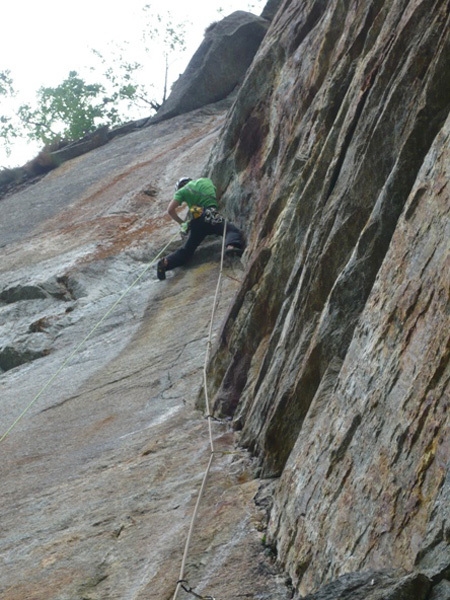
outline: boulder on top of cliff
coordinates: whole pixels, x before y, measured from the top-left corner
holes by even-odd
[[[211,24],[207,30],[203,41],[189,63],[185,71],[173,85],[170,96],[151,120],[152,123],[167,119],[219,101],[227,97],[243,79],[254,57],[269,26],[268,20],[248,12],[242,11],[236,11],[219,22]]]

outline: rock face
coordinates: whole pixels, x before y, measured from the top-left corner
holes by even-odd
[[[176,592],[185,541],[208,458],[213,461],[186,565],[185,586],[201,596],[267,598],[433,600],[449,598],[450,574],[449,496],[450,298],[450,5],[442,0],[331,2],[285,2],[279,9],[233,102],[205,107],[125,135],[63,165],[32,186],[2,199],[0,288],[1,348],[0,406],[4,428],[18,420],[0,444],[2,451],[0,502],[2,510],[0,596],[6,600],[172,598]],[[226,262],[219,305],[211,330],[214,343],[206,371],[212,414],[205,415],[202,369],[209,338],[209,317],[219,270],[220,240],[207,241],[190,265],[157,282],[151,260],[176,244],[176,230],[164,214],[177,173],[213,176],[225,214],[244,229],[249,244],[241,262]],[[210,454],[208,423],[217,449]],[[64,367],[48,389],[44,387],[63,363]],[[178,587],[179,597],[193,597]]]
[[[217,413],[233,416],[236,427],[242,428],[242,442],[260,457],[263,476],[280,477],[267,537],[300,593],[308,593],[345,573],[393,568],[408,571],[423,570],[439,579],[449,573],[448,527],[449,391],[449,152],[450,58],[448,2],[407,2],[348,3],[296,2],[285,4],[271,28],[235,104],[211,160],[212,171],[233,212],[248,220],[251,264],[221,333],[221,341],[211,365]]]
[[[220,241],[209,240],[198,253],[191,269],[181,270],[159,283],[152,262],[160,252],[180,244],[177,228],[164,214],[178,173],[204,174],[208,155],[224,121],[227,106],[220,105],[183,116],[184,136],[180,141],[180,122],[176,119],[119,138],[53,171],[34,185],[2,200],[0,290],[0,365],[1,435],[20,418],[2,442],[0,505],[2,514],[0,593],[2,600],[170,598],[176,590],[185,543],[197,496],[210,455],[207,419],[193,407],[201,384],[221,251]],[[257,591],[283,597],[286,588],[260,542],[266,519],[266,509],[253,503],[260,484],[251,457],[237,446],[229,423],[212,423],[216,453],[186,565],[185,579],[199,594],[211,589],[225,598]],[[214,336],[242,274],[242,264],[233,262],[224,265],[224,279],[212,331]],[[223,577],[224,570],[233,574],[232,580]]]

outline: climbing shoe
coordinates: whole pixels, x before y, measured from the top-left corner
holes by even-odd
[[[165,259],[161,259],[157,264],[157,275],[158,279],[162,281],[166,279],[166,268],[167,264]]]
[[[236,256],[237,257],[241,257],[243,253],[242,249],[236,246],[228,246],[225,251],[226,256],[232,257]]]

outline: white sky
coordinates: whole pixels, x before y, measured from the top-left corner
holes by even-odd
[[[0,15],[2,30],[0,37],[0,71],[10,69],[14,85],[23,101],[32,100],[40,86],[57,86],[66,78],[71,70],[79,71],[93,63],[91,48],[103,52],[111,42],[117,43],[126,42],[131,44],[140,37],[145,24],[144,6],[151,5],[153,14],[166,14],[169,10],[174,21],[182,19],[190,23],[186,37],[187,51],[172,73],[175,80],[183,70],[203,39],[204,30],[211,22],[216,21],[236,10],[251,10],[256,14],[261,14],[267,0],[191,0],[185,3],[178,0],[91,0],[79,0],[72,2],[61,0],[1,0]],[[39,147],[34,147],[28,144],[19,144],[8,160],[0,144],[0,166],[19,166],[35,156]]]

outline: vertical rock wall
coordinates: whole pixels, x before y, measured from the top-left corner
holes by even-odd
[[[263,476],[281,476],[269,530],[270,541],[300,592],[309,592],[346,572],[392,568],[428,570],[427,577],[448,577],[448,485],[449,319],[449,172],[450,42],[449,3],[441,0],[345,1],[327,1],[285,2],[273,22],[233,108],[212,159],[213,174],[236,221],[246,228],[249,243],[247,275],[226,320],[211,366],[217,413],[232,415],[237,428],[242,428],[242,442],[260,456]]]

